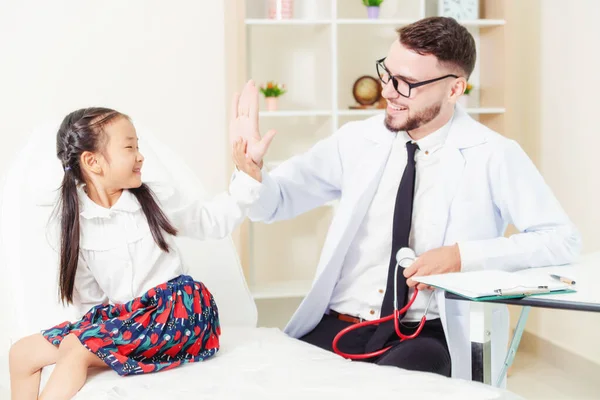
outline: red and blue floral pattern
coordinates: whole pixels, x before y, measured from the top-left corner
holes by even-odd
[[[42,332],[43,336],[52,344],[59,345],[64,337],[70,334],[76,335],[84,346],[95,354],[120,375],[141,374],[175,368],[183,363],[201,361],[212,357],[219,349],[220,326],[217,307],[213,297],[205,286],[186,275],[182,275],[150,290],[140,297],[124,304],[106,305],[98,305],[89,310],[79,321],[72,323],[68,321]]]

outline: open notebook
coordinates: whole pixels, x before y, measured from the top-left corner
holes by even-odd
[[[492,300],[496,298],[519,298],[524,296],[562,293],[575,291],[573,286],[556,280],[545,274],[524,274],[517,272],[509,272],[498,270],[479,271],[433,275],[412,278],[413,280],[474,300]]]

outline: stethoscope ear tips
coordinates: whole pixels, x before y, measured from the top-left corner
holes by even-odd
[[[397,264],[403,267],[404,267],[411,263],[416,257],[416,256],[415,252],[411,249],[407,247],[406,247],[399,249],[396,255]],[[411,261],[408,263],[404,263],[403,265],[403,261],[408,261],[406,260]]]

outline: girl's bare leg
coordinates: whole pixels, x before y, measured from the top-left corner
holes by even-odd
[[[53,364],[57,361],[58,353],[58,348],[47,341],[42,335],[38,333],[24,338],[12,345],[9,354],[9,361],[11,392],[11,400],[34,400],[38,398],[41,370],[45,366]]]
[[[41,399],[53,400],[70,399],[79,391],[84,384],[86,380],[89,367],[107,367],[105,363],[83,346],[79,340],[75,335],[71,334],[64,338],[59,347],[56,366],[41,394],[39,398]]]

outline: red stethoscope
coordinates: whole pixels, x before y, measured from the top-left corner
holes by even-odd
[[[360,354],[353,354],[342,352],[338,347],[338,342],[343,336],[351,331],[364,327],[372,325],[376,325],[393,319],[396,334],[402,341],[416,338],[422,330],[426,321],[426,316],[433,294],[430,297],[423,315],[415,332],[410,335],[403,334],[400,330],[400,320],[402,315],[405,314],[414,302],[417,296],[419,291],[415,288],[412,296],[410,300],[402,309],[398,310],[397,283],[397,276],[399,267],[405,267],[402,263],[406,261],[414,262],[416,257],[414,252],[409,248],[402,248],[397,253],[396,258],[397,262],[395,267],[394,278],[394,312],[386,317],[370,321],[366,321],[354,324],[340,331],[335,337],[332,344],[333,350],[335,353],[345,358],[353,360],[362,360],[377,357],[389,350],[393,346],[389,346],[375,352]]]

